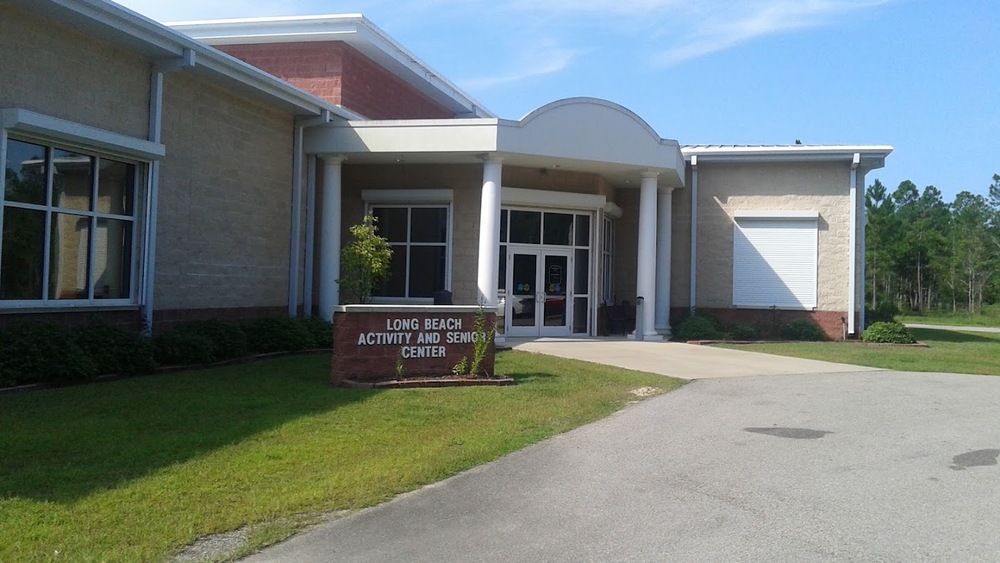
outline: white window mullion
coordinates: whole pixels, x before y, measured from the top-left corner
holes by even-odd
[[[0,252],[2,252],[3,244],[3,227],[5,211],[6,177],[4,177],[0,186]],[[0,129],[0,171],[4,171],[4,176],[6,176],[6,171],[7,135],[5,129]]]
[[[42,294],[41,297],[43,303],[48,302],[49,298],[48,291],[49,286],[51,243],[52,197],[54,178],[54,149],[47,146],[45,150],[46,158],[45,168],[46,202],[43,242],[43,267],[41,285]]]
[[[92,158],[92,173],[91,199],[89,223],[90,227],[89,232],[89,241],[87,255],[87,262],[86,291],[87,299],[91,301],[95,299],[94,291],[95,285],[95,253],[96,249],[95,245],[97,232],[97,213],[99,177],[101,167],[100,158]]]

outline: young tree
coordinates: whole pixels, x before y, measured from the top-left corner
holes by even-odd
[[[353,241],[341,251],[341,272],[343,277],[337,280],[341,288],[342,301],[346,293],[350,296],[347,298],[356,303],[369,303],[375,290],[389,275],[391,263],[392,249],[387,239],[377,234],[377,219],[371,215],[366,215],[361,223],[349,228]]]

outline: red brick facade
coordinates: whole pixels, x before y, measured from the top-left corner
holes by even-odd
[[[370,119],[429,119],[454,118],[455,114],[406,83],[346,43],[338,41],[320,42],[272,43],[267,44],[223,45],[216,47],[227,53],[332,103],[341,105]]]
[[[331,380],[336,386],[351,383],[370,383],[410,378],[453,376],[453,368],[465,358],[470,364],[474,356],[474,345],[468,337],[474,333],[475,312],[361,312],[335,313],[333,320],[333,351]],[[491,341],[483,362],[483,375],[494,375],[495,344]],[[486,326],[492,327],[495,321],[495,313],[486,313]],[[439,324],[461,322],[460,326]],[[449,339],[460,340],[456,343],[449,343]]]
[[[741,309],[714,309],[700,308],[697,312],[716,318],[726,327],[741,323],[756,324],[774,323],[780,325],[796,319],[805,319],[816,323],[826,334],[830,340],[844,340],[847,318],[847,312],[825,311],[801,311]],[[674,326],[688,316],[688,309],[675,308],[671,312],[672,325]]]

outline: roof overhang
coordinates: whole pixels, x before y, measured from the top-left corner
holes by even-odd
[[[122,47],[154,61],[167,61],[184,57],[185,51],[194,52],[195,67],[188,71],[215,81],[232,91],[240,92],[300,116],[318,116],[325,110],[344,118],[351,118],[352,113],[287,83],[256,68],[115,3],[102,0],[4,0],[5,3],[33,13],[43,13],[45,17]]]
[[[339,41],[346,43],[425,95],[462,117],[495,117],[495,115],[453,83],[435,71],[361,14],[342,14],[336,15],[279,17],[181,22],[168,24],[173,28],[209,45],[220,45]]]
[[[893,151],[893,147],[888,145],[688,145],[681,148],[685,160],[690,162],[695,155],[698,163],[709,162],[809,162],[840,161],[853,162],[855,153],[860,155],[860,166],[868,171],[884,167],[886,157]]]
[[[354,163],[430,163],[443,164],[480,163],[485,155],[500,157],[506,165],[596,173],[618,187],[639,186],[642,174],[652,172],[658,174],[658,185],[662,187],[684,187],[684,161],[677,141],[660,138],[647,124],[625,108],[609,102],[588,98],[574,98],[548,104],[517,121],[502,120],[493,118],[440,120],[352,121],[331,124],[306,130],[305,149],[308,153],[341,156]]]

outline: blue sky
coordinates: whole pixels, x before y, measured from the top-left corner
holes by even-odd
[[[884,144],[896,147],[885,168],[868,174],[868,185],[877,178],[892,189],[907,178],[919,186],[936,185],[949,203],[962,190],[985,194],[1000,165],[1000,2],[989,0],[581,0],[214,0],[121,0],[124,5],[158,21],[361,12],[424,61],[502,117],[515,119],[552,100],[576,96],[594,96],[620,103],[643,117],[660,135],[686,144],[729,143]]]

